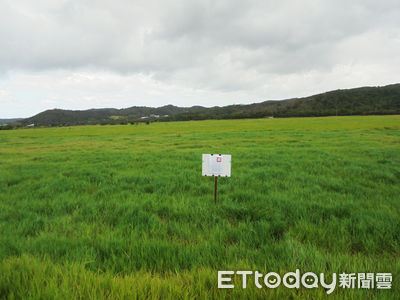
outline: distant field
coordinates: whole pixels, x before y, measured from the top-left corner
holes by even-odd
[[[264,273],[272,271],[282,274],[299,269],[303,272],[345,273],[389,272],[393,274],[392,290],[365,290],[337,288],[328,298],[400,299],[400,116],[357,117],[302,118],[154,123],[149,125],[91,126],[0,131],[0,298],[85,299],[120,298],[235,298],[239,297],[284,299],[302,297],[311,299],[328,297],[323,289],[289,289],[281,285],[278,289],[256,288],[253,283],[243,291],[240,280],[234,289],[220,291],[217,287],[217,270],[257,270]],[[232,154],[232,177],[219,179],[219,204],[213,205],[213,179],[201,176],[201,153]]]

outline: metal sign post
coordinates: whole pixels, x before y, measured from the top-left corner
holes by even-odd
[[[219,176],[226,177],[231,177],[231,155],[213,154],[202,154],[202,176],[214,176],[215,183],[214,198],[215,204],[217,201],[217,185]]]

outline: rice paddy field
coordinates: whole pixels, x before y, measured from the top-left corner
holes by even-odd
[[[349,117],[267,119],[156,123],[136,125],[41,128],[0,131],[0,299],[184,299],[400,299],[400,116]],[[252,275],[248,279],[247,288],[243,290],[241,277],[233,275],[234,289],[218,289],[218,270],[245,270],[283,274],[297,270],[304,272],[324,273],[331,283],[332,273],[338,273],[337,287],[329,296],[323,287],[290,289],[282,285],[276,288],[256,287]],[[219,178],[218,203],[214,205],[214,178],[201,176],[201,157],[203,153],[232,154],[232,178]],[[339,287],[340,273],[392,273],[391,289],[360,289]]]

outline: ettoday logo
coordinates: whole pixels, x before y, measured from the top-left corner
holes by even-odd
[[[278,273],[274,272],[265,273],[265,275],[257,271],[218,271],[218,288],[233,288],[235,287],[231,280],[233,275],[241,276],[242,286],[243,289],[247,288],[248,282],[251,282],[253,276],[254,278],[254,285],[260,289],[264,287],[273,289],[278,287],[282,284],[287,288],[293,289],[294,288],[298,289],[302,286],[309,289],[317,288],[320,286],[324,288],[327,294],[331,294],[336,289],[337,283],[337,273],[332,273],[329,281],[322,272],[318,275],[312,272],[301,273],[297,268],[295,272],[288,272],[281,277]],[[392,273],[341,273],[339,277],[339,288],[349,288],[370,289],[374,288],[381,289],[391,289],[392,279]]]
[[[257,271],[236,271],[236,274],[242,276],[242,287],[243,289],[247,288],[247,279],[254,274],[254,283],[257,288],[263,288],[262,281],[267,288],[274,289],[281,285],[282,282],[285,287],[299,289],[301,285],[306,288],[318,288],[319,284],[326,289],[327,294],[332,293],[336,287],[337,278],[336,273],[332,273],[332,281],[328,284],[323,273],[321,273],[319,277],[313,272],[307,272],[301,275],[300,270],[296,268],[296,272],[287,272],[282,278],[277,272],[269,272],[264,275]],[[218,288],[234,288],[234,284],[231,284],[232,279],[230,276],[235,274],[235,271],[218,271]]]

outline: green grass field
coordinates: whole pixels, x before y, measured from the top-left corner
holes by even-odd
[[[0,298],[59,299],[146,298],[203,298],[342,299],[400,299],[400,116],[371,116],[367,117],[341,117],[182,122],[118,126],[91,126],[0,131]],[[250,270],[264,273],[272,271],[282,274],[298,269],[318,274],[347,273],[388,272],[393,274],[392,290],[343,289],[338,286],[330,296],[322,289],[288,289],[282,285],[276,289],[258,288],[249,283],[247,289],[242,289],[240,277],[235,278],[236,288],[223,290],[217,288],[217,270]],[[232,154],[232,177],[219,179],[219,203],[214,205],[213,195],[214,179],[201,176],[201,153],[217,153]]]

